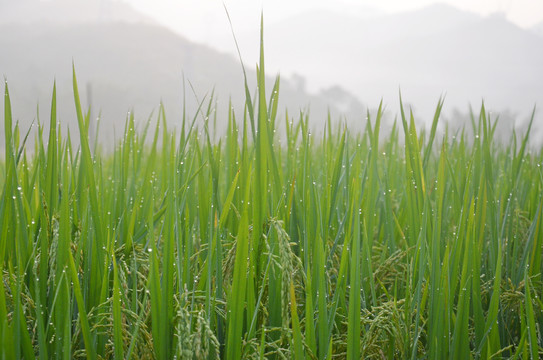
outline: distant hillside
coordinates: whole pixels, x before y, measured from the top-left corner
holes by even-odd
[[[314,91],[332,84],[340,84],[367,104],[375,104],[383,97],[386,104],[398,106],[398,90],[401,89],[404,99],[414,105],[415,112],[429,121],[439,95],[446,94],[445,110],[454,108],[467,109],[469,103],[478,108],[483,98],[494,111],[509,109],[524,116],[531,111],[535,103],[543,104],[543,38],[528,30],[521,29],[499,16],[484,17],[461,11],[446,5],[435,5],[419,10],[364,19],[330,12],[307,12],[267,27],[268,68],[279,69],[286,74],[295,73],[306,78],[309,90]]]
[[[531,27],[531,29],[532,31],[539,35],[543,37],[543,22],[541,22]]]
[[[157,111],[160,101],[164,102],[170,124],[180,124],[182,113],[183,85],[183,73],[186,80],[186,95],[188,113],[191,117],[196,110],[196,97],[200,99],[214,91],[218,107],[218,127],[223,128],[226,121],[228,105],[230,98],[238,113],[242,113],[245,98],[242,71],[239,61],[232,56],[220,53],[210,48],[192,43],[161,27],[145,24],[109,22],[53,25],[47,22],[39,22],[29,25],[7,24],[0,25],[0,73],[7,77],[9,84],[15,118],[20,120],[23,128],[27,128],[36,116],[36,108],[39,101],[42,124],[48,120],[51,92],[54,78],[57,83],[59,116],[63,124],[69,124],[73,132],[76,123],[71,82],[72,74],[72,58],[75,63],[82,100],[86,107],[91,101],[93,117],[102,114],[101,139],[111,141],[116,128],[116,138],[120,136],[128,109],[133,109],[139,122],[146,120],[153,110]],[[295,116],[301,107],[311,106],[314,121],[324,121],[328,108],[337,115],[334,101],[342,105],[341,112],[348,113],[354,110],[359,119],[364,112],[359,102],[351,103],[347,109],[342,99],[329,101],[321,97],[310,96],[298,85],[292,85],[287,81],[282,81],[280,95],[280,109],[287,106]],[[256,89],[254,71],[249,68],[250,86]],[[273,79],[269,78],[267,86],[273,85]],[[194,87],[195,97],[188,81]],[[3,115],[3,102],[0,108]]]

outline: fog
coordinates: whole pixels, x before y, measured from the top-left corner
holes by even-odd
[[[264,15],[266,66],[271,86],[275,74],[281,74],[281,105],[296,115],[300,109],[309,110],[315,127],[321,125],[330,109],[335,119],[347,119],[354,124],[360,124],[367,110],[374,109],[383,99],[390,122],[399,112],[399,92],[420,123],[428,123],[439,98],[445,96],[444,118],[454,121],[467,115],[471,106],[477,111],[482,102],[495,114],[502,114],[502,128],[524,127],[534,106],[543,101],[543,2],[532,0],[502,1],[324,1],[208,1],[134,0],[128,1],[0,0],[0,73],[8,79],[14,115],[24,130],[39,118],[43,124],[47,121],[53,80],[57,82],[60,120],[75,132],[73,98],[71,86],[72,60],[76,69],[84,106],[91,109],[92,118],[101,117],[101,137],[107,141],[119,138],[128,111],[135,111],[137,122],[142,123],[164,103],[170,124],[179,124],[183,114],[183,100],[189,113],[197,110],[199,100],[212,98],[217,107],[218,129],[224,121],[230,103],[242,113],[244,100],[243,75],[232,33],[233,29],[254,88],[254,65],[258,59],[260,15]],[[540,115],[536,111],[536,138],[540,133]],[[232,22],[230,27],[225,7]]]

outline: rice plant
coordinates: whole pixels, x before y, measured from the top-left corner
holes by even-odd
[[[79,141],[56,125],[56,88],[53,86],[48,136],[39,123],[35,144],[30,145],[13,119],[8,87],[5,83],[5,157],[0,166],[0,354],[2,358],[179,359],[415,359],[419,358],[536,359],[543,357],[543,218],[543,151],[528,146],[529,131],[520,139],[514,136],[506,144],[493,141],[496,122],[482,106],[479,115],[473,115],[471,127],[439,136],[436,131],[443,102],[439,102],[430,131],[417,131],[413,115],[402,107],[400,119],[386,135],[381,133],[382,108],[369,116],[361,133],[329,121],[319,136],[312,132],[307,114],[278,114],[279,78],[266,95],[264,58],[262,49],[255,97],[246,80],[246,107],[216,115],[213,98],[201,103],[197,113],[183,117],[179,131],[169,130],[163,109],[141,129],[130,115],[121,139],[110,154],[91,146],[88,114],[81,107],[74,69],[73,86]],[[211,141],[213,115],[227,123],[227,132],[218,142]],[[276,134],[280,127],[286,135],[282,140]]]

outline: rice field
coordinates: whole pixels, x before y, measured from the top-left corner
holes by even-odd
[[[163,109],[142,128],[136,128],[133,116],[128,118],[122,138],[111,153],[102,152],[88,136],[89,116],[80,105],[75,69],[73,87],[79,129],[64,134],[57,123],[54,87],[48,135],[41,123],[34,145],[26,141],[26,130],[14,124],[7,83],[5,87],[5,158],[0,164],[0,358],[5,359],[257,359],[538,359],[543,357],[543,220],[543,150],[528,146],[528,134],[512,134],[509,143],[493,141],[496,122],[483,107],[463,130],[435,135],[443,103],[439,101],[431,128],[417,132],[412,114],[404,107],[390,133],[381,134],[382,107],[367,118],[364,132],[354,132],[330,119],[319,135],[311,134],[308,115],[278,114],[279,78],[270,94],[266,94],[263,50],[256,97],[246,81],[246,107],[216,114],[213,100],[203,101],[197,114],[185,114],[179,132],[168,128]],[[225,136],[213,142],[210,127],[215,118],[228,123]]]

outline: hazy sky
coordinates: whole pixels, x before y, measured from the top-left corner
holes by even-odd
[[[255,64],[258,59],[258,53],[260,14],[263,10],[264,17],[268,56],[266,65],[269,73],[280,73],[287,78],[295,73],[304,76],[307,80],[307,89],[314,92],[332,84],[309,69],[288,64],[289,58],[275,58],[269,54],[283,53],[280,40],[273,42],[267,40],[273,37],[268,30],[278,28],[271,25],[280,24],[284,19],[310,11],[323,10],[361,19],[388,13],[414,11],[433,4],[444,3],[464,11],[485,15],[502,16],[519,27],[528,28],[543,21],[543,0],[307,0],[122,0],[130,3],[140,10],[191,40],[200,43],[205,44],[235,56],[235,47],[223,4],[228,8],[236,36],[240,46],[242,57],[246,64]],[[378,102],[378,98],[383,96],[393,100],[400,83],[407,98],[411,89],[419,89],[421,84],[409,86],[403,77],[409,74],[399,74],[396,79],[387,78],[386,89],[376,90],[370,94],[356,94],[368,103]],[[467,103],[471,101],[477,102],[480,96],[487,96],[490,91],[481,90],[469,99],[460,91],[454,92],[449,84],[439,80],[432,88],[425,89],[427,96],[447,92],[450,104]],[[354,93],[360,86],[346,86],[348,80],[339,75],[330,75],[334,81]],[[313,61],[316,67],[326,66],[329,70],[341,68],[341,62],[325,63]],[[306,53],[318,50],[301,41],[300,45]],[[530,108],[534,101],[531,96],[528,105],[524,104],[520,107]],[[461,99],[454,103],[455,94]],[[435,103],[428,107],[433,109]]]
[[[193,40],[206,43],[213,43],[212,38],[217,39],[217,35],[229,30],[223,6],[223,2],[228,8],[236,30],[249,30],[258,29],[260,10],[264,9],[265,21],[269,24],[300,12],[313,9],[324,9],[359,16],[365,16],[381,12],[393,12],[411,10],[439,2],[446,3],[461,9],[485,15],[498,12],[502,13],[512,22],[522,27],[529,27],[543,20],[543,0],[444,0],[440,1],[432,0],[223,0],[125,0]]]

